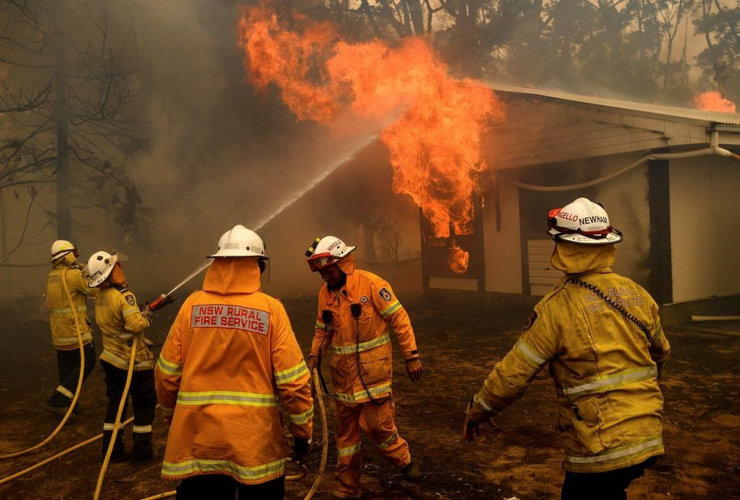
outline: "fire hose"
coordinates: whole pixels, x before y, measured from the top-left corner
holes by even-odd
[[[94,500],[99,499],[105,474],[108,466],[119,428],[133,422],[133,417],[121,424],[122,412],[127,400],[133,373],[133,367],[138,346],[139,337],[135,335],[132,344],[126,381],[114,424],[111,438],[98,479],[94,496]],[[304,500],[311,500],[319,486],[325,472],[328,455],[328,426],[326,420],[326,412],[320,388],[321,380],[316,367],[313,372],[314,387],[319,388],[316,392],[322,419],[322,453],[318,474],[311,488]],[[12,458],[29,453],[42,447],[53,439],[67,421],[79,396],[83,382],[84,352],[78,317],[74,314],[81,356],[78,386],[69,410],[55,431],[45,440],[32,448],[0,457],[0,459]],[[11,481],[58,459],[103,437],[103,433],[71,447],[24,470],[0,480],[0,485]],[[161,295],[147,307],[152,311],[160,308],[172,302],[171,294],[211,264],[210,261],[194,272],[169,292]],[[306,477],[307,473],[306,467],[302,465],[302,473],[285,477],[287,481],[298,481]],[[64,289],[71,309],[75,310],[66,282],[66,268],[62,280]],[[176,493],[174,490],[143,499],[152,500],[174,497]]]
[[[104,478],[118,433],[122,415],[127,399],[133,374],[133,369],[139,340],[139,336],[144,334],[134,335],[132,344],[127,376],[123,392],[122,393],[113,428],[111,437],[99,475],[94,495],[94,500],[99,500]]]
[[[81,356],[80,365],[80,375],[76,392],[67,414],[54,432],[43,442],[27,450],[4,456],[0,456],[0,459],[16,457],[28,453],[45,445],[58,433],[66,422],[78,398],[81,388],[84,374],[83,369],[85,360],[81,332],[78,319],[75,313],[75,322],[77,330]],[[0,480],[0,485],[22,476],[95,441],[102,438],[104,434],[100,434],[83,442],[73,446],[26,469]],[[135,336],[132,346],[132,350],[124,393],[118,411],[111,446],[114,442],[117,434],[123,407],[127,398],[133,372],[132,369],[135,356],[138,337]],[[95,498],[98,498],[100,488],[102,488],[102,482],[113,448],[109,445],[104,463],[98,481]],[[150,310],[158,309],[172,302],[172,298],[168,298],[169,294],[163,294],[149,306]],[[62,279],[63,286],[71,309],[75,310],[66,282],[66,269],[64,269]],[[123,423],[124,427],[134,420],[130,418]]]
[[[65,415],[54,431],[44,440],[40,443],[34,446],[24,450],[4,455],[0,455],[0,460],[13,458],[25,455],[41,448],[50,442],[61,430],[68,420],[76,404],[80,394],[84,379],[85,356],[81,330],[75,306],[72,299],[66,280],[66,275],[68,268],[65,268],[62,273],[62,283],[64,292],[74,319],[78,341],[80,357],[80,363],[78,383],[73,399]],[[9,481],[18,475],[14,475],[0,481],[0,484]]]
[[[328,458],[328,446],[329,442],[328,433],[328,426],[326,418],[326,412],[320,386],[319,367],[313,369],[313,384],[317,398],[322,420],[322,451],[318,474],[304,500],[311,500],[316,492],[324,475]],[[157,500],[174,497],[177,491],[173,490],[145,498],[141,500]],[[302,465],[302,472],[298,474],[285,477],[287,481],[299,481],[306,477],[307,471],[305,465]]]
[[[0,480],[0,485],[22,476],[52,462],[66,455],[98,440],[102,439],[103,435],[102,433],[97,435],[62,451],[44,460],[17,473]],[[125,421],[122,425],[125,427],[133,421],[133,417]]]

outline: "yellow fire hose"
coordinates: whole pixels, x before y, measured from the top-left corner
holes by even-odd
[[[74,451],[103,438],[103,433],[86,440],[58,453],[57,454],[42,461],[17,473],[0,480],[0,485],[4,484],[33,471],[58,459]],[[123,423],[124,427],[132,422],[134,418],[130,418]]]
[[[118,432],[123,410],[126,404],[133,373],[133,368],[138,347],[139,338],[140,334],[136,334],[133,338],[126,382],[124,388],[119,405],[115,420],[111,438],[106,453],[99,475],[94,496],[94,500],[99,500],[104,478],[112,453]]]
[[[68,420],[75,406],[82,388],[84,378],[85,356],[81,330],[75,307],[70,294],[66,280],[66,275],[68,268],[64,268],[62,275],[62,285],[74,319],[78,340],[80,356],[80,372],[77,387],[72,401],[66,414],[53,432],[42,442],[30,448],[20,451],[4,455],[0,455],[0,460],[13,458],[28,454],[41,448],[50,442],[61,430]],[[5,478],[0,484],[10,479]]]
[[[316,492],[319,486],[325,472],[328,456],[328,427],[326,419],[326,413],[322,395],[320,382],[317,370],[319,368],[315,368],[313,372],[314,387],[316,388],[316,393],[320,411],[322,418],[322,436],[323,440],[321,460],[318,474],[312,486],[304,500],[311,500]],[[145,498],[141,500],[157,500],[174,497],[177,491],[173,490]],[[286,481],[296,481],[301,480],[306,477],[307,473],[306,467],[302,465],[302,472],[296,475],[286,476]]]
[[[322,452],[318,474],[312,486],[304,500],[311,500],[318,488],[321,480],[325,472],[328,456],[328,444],[329,440],[328,435],[328,426],[326,418],[326,412],[323,399],[318,371],[321,367],[316,367],[313,371],[313,377],[315,392],[318,402],[322,420]]]

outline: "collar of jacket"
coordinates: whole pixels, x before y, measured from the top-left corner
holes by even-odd
[[[354,256],[351,254],[341,259],[337,263],[337,265],[342,272],[349,276],[353,274],[356,269],[356,264]]]
[[[616,244],[604,245],[583,245],[561,242],[556,242],[551,258],[551,266],[567,274],[581,274],[591,272],[610,272],[616,257]]]
[[[260,277],[260,272],[257,258],[241,257],[243,258],[215,258],[208,270],[204,279],[203,287],[204,291],[212,292],[224,295],[244,293],[253,293],[261,290]]]
[[[76,259],[73,253],[71,252],[53,262],[53,269],[65,267],[71,267],[75,263]]]

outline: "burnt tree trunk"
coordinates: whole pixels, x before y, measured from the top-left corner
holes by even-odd
[[[65,52],[66,39],[63,16],[63,0],[56,0],[54,15],[57,31],[56,38],[56,59],[55,64],[56,78],[55,106],[54,110],[56,125],[57,155],[57,235],[59,239],[71,239],[70,177],[69,164],[69,150],[68,146],[69,132],[69,120],[67,104],[67,92]]]

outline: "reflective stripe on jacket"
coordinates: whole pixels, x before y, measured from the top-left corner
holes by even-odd
[[[46,297],[46,304],[48,308],[53,346],[59,350],[71,350],[78,349],[79,345],[74,315],[76,313],[84,345],[92,341],[90,322],[86,315],[86,306],[87,296],[93,296],[97,294],[97,289],[92,289],[88,287],[80,269],[72,266],[74,257],[70,252],[71,263],[66,259],[59,262],[49,274],[47,278]],[[74,313],[69,303],[61,280],[64,275],[66,282],[74,307]]]
[[[282,398],[293,435],[307,439],[312,435],[313,402],[310,394],[309,373],[283,305],[277,300],[260,292],[258,260],[252,258],[214,259],[205,277],[204,290],[196,292],[185,301],[170,330],[155,369],[156,389],[164,414],[173,415],[162,470],[162,477],[171,481],[201,474],[224,474],[246,484],[257,484],[272,480],[284,474],[287,451],[279,406]]]
[[[614,245],[593,248],[559,242],[553,256],[553,266],[568,273],[551,292],[537,304],[514,348],[495,367],[474,400],[489,411],[499,412],[518,399],[540,370],[547,364],[556,387],[559,410],[558,428],[565,444],[565,470],[577,472],[602,472],[639,464],[651,456],[663,454],[662,419],[663,398],[657,380],[659,369],[668,357],[670,348],[660,324],[657,305],[647,292],[632,280],[612,272],[609,266],[614,262]],[[579,279],[601,291],[648,327],[653,336],[652,344],[638,327],[594,292],[568,280],[576,275]]]
[[[154,368],[153,354],[149,346],[149,341],[143,337],[143,333],[151,324],[149,320],[142,316],[133,293],[126,288],[107,287],[100,289],[96,301],[95,312],[96,322],[102,331],[103,349],[100,359],[122,370],[128,370],[134,334],[141,334],[137,349],[133,370],[137,371],[150,370]]]
[[[351,255],[342,259],[339,264],[347,276],[345,285],[341,290],[331,291],[325,284],[318,294],[318,313],[311,355],[318,356],[320,347],[325,336],[331,336],[333,354],[331,362],[332,377],[336,400],[351,404],[369,401],[368,391],[373,398],[388,397],[392,391],[392,347],[390,335],[391,329],[397,336],[405,359],[419,357],[414,334],[409,317],[387,282],[373,273],[354,269],[354,259]],[[326,326],[323,322],[323,310],[332,311],[332,322]],[[360,315],[356,319],[351,312],[351,304],[360,305]],[[367,390],[363,385],[358,374],[357,356],[359,351],[360,368]],[[328,353],[321,353],[322,357]]]

